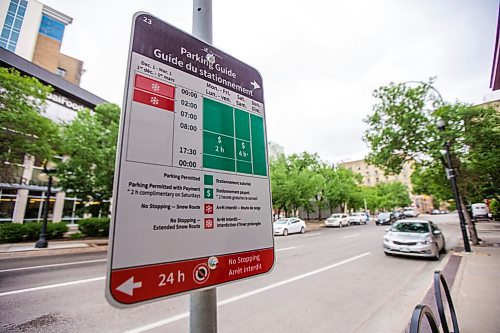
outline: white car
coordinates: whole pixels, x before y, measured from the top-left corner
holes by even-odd
[[[277,220],[273,223],[274,235],[281,235],[286,236],[292,233],[305,233],[306,229],[306,223],[302,220],[298,218],[292,218],[281,218]]]
[[[418,217],[419,214],[417,213],[415,209],[411,208],[406,208],[403,210],[403,214],[407,217]]]
[[[413,219],[411,220],[402,220],[397,222],[389,229],[387,229],[383,242],[384,251],[386,255],[400,255],[417,256],[430,257],[438,261],[441,253],[446,253],[445,238],[438,226],[432,222],[427,220],[421,220]]]
[[[330,217],[325,220],[325,226],[328,227],[338,227],[349,226],[350,222],[349,221],[349,216],[346,214],[332,214]]]
[[[361,213],[361,212],[359,213],[353,213],[349,218],[350,225],[351,224],[359,224],[357,225],[365,224],[366,226],[367,222],[367,217],[365,213]]]

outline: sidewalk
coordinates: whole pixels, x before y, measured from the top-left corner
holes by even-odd
[[[36,242],[5,244],[0,244],[0,259],[15,258],[38,256],[43,256],[58,255],[76,253],[94,252],[107,251],[108,239],[103,238],[99,239],[89,239],[56,241],[48,240],[48,247],[42,249],[34,247]]]
[[[462,261],[456,276],[455,282],[452,288],[452,298],[457,314],[458,323],[461,333],[488,332],[494,333],[500,331],[500,222],[482,222],[476,224],[478,236],[483,240],[481,246],[472,246],[472,253],[459,252],[455,255],[462,255]]]

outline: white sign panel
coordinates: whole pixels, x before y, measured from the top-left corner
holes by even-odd
[[[121,124],[115,180],[113,213],[108,265],[107,298],[114,306],[125,306],[212,286],[270,272],[274,263],[274,249],[264,104],[261,77],[256,70],[221,51],[145,13],[137,13],[134,19],[124,106]]]

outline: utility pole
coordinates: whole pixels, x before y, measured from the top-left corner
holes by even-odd
[[[52,173],[54,173],[57,171],[54,169],[50,169],[52,170],[47,169],[46,164],[45,164],[43,172],[48,175],[48,183],[44,209],[44,214],[41,231],[39,239],[35,244],[35,248],[48,248],[48,242],[46,238],[47,230],[48,217],[48,213],[50,201],[51,191],[53,178],[52,177]]]
[[[190,333],[217,333],[217,291],[215,287],[210,289],[202,291],[195,291],[191,293],[190,302]],[[192,32],[194,36],[209,44],[212,44],[212,0],[193,0],[193,23]]]
[[[466,227],[466,223],[464,213],[462,209],[462,206],[457,184],[456,181],[455,171],[454,171],[450,155],[450,144],[447,139],[444,144],[445,152],[446,176],[450,181],[454,198],[459,216],[460,224],[464,245],[464,250],[467,252],[471,252],[471,249],[467,232]],[[445,125],[444,120],[439,120],[437,123],[438,128],[440,131],[444,131]]]

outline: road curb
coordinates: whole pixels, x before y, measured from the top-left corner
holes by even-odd
[[[88,247],[72,248],[47,249],[41,250],[22,251],[14,252],[8,252],[0,253],[0,260],[13,259],[17,258],[38,257],[50,256],[70,254],[86,253],[90,253],[107,252],[108,248],[107,242],[106,245],[89,245]]]
[[[457,279],[457,276],[461,276],[463,268],[463,263],[462,256],[461,252],[453,250],[449,250],[449,251],[445,258],[446,262],[441,270],[450,291],[452,291],[455,285],[460,284],[460,278]],[[423,297],[418,304],[426,305],[430,307],[436,319],[439,320],[439,316],[437,306],[434,290],[434,286],[433,275],[429,276],[429,287],[425,293]],[[410,327],[410,323],[411,313],[408,318],[409,318],[408,323],[404,331],[405,333],[409,332]],[[452,298],[453,302],[455,300]],[[453,291],[452,296],[453,298]]]

